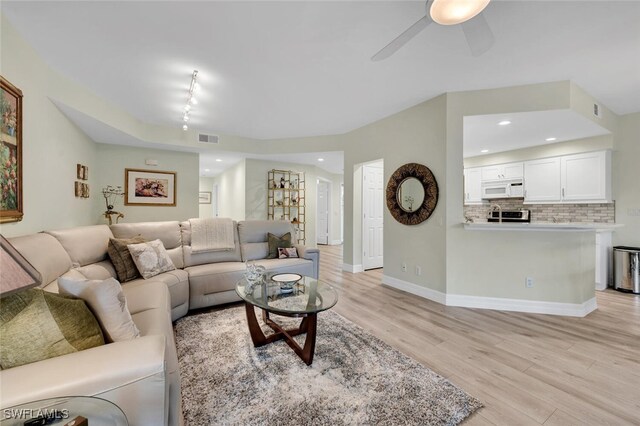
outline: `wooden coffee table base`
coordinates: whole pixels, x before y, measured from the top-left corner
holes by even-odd
[[[246,313],[250,334],[255,348],[283,339],[304,362],[308,365],[312,364],[314,354],[316,337],[317,313],[309,314],[303,318],[298,328],[286,330],[272,320],[271,320],[267,311],[262,310],[264,322],[272,328],[275,333],[266,337],[259,324],[255,314],[254,305],[245,302]],[[303,333],[307,333],[305,341],[303,348],[292,338]]]

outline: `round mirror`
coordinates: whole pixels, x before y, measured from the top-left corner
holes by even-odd
[[[406,212],[412,212],[417,210],[423,205],[425,193],[423,185],[416,177],[409,177],[404,179],[398,187],[397,196],[397,201],[400,208]]]
[[[394,218],[399,222],[406,225],[416,225],[421,223],[429,218],[433,212],[438,202],[438,186],[435,177],[429,168],[421,164],[415,163],[408,163],[398,168],[389,179],[386,190],[386,197],[387,207]]]

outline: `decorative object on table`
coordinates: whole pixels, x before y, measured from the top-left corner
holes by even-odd
[[[249,283],[253,284],[262,282],[266,269],[264,266],[257,264],[253,262],[246,262],[246,268],[245,277]]]
[[[116,216],[116,222],[117,224],[120,218],[124,218],[124,214],[113,210],[115,204],[118,199],[124,195],[124,191],[123,191],[121,186],[114,187],[110,185],[106,186],[108,187],[102,189],[102,193],[105,199],[106,209],[107,209],[104,214],[104,217],[108,219],[109,225],[113,224],[112,216]]]
[[[435,177],[429,168],[421,164],[413,163],[408,163],[397,169],[390,178],[386,190],[386,204],[392,216],[399,222],[406,225],[416,225],[428,219],[434,211],[438,201],[438,186]]]
[[[199,194],[199,204],[211,204],[212,202],[212,192],[208,191],[200,191]]]
[[[125,205],[140,206],[176,206],[176,172],[132,169],[125,169]]]
[[[23,217],[23,201],[22,160],[22,91],[7,81],[4,77],[0,77],[0,113],[2,120],[0,128],[0,223],[8,222],[21,221]]]
[[[273,169],[267,172],[267,220],[284,220],[289,221],[293,224],[296,231],[295,235],[298,244],[305,244],[306,240],[306,234],[305,230],[306,224],[305,188],[304,177],[304,172],[296,172],[289,170],[283,170]]]
[[[293,291],[293,287],[298,281],[302,279],[301,275],[293,273],[284,273],[280,274],[272,275],[271,280],[279,285],[282,293],[289,293]]]
[[[262,418],[265,423],[287,426],[310,424],[397,424],[400,418],[405,425],[457,425],[481,407],[482,403],[450,382],[331,310],[320,313],[318,319],[314,367],[309,367],[292,357],[291,350],[284,341],[254,348],[248,335],[244,307],[236,306],[184,317],[175,322],[176,342],[181,379],[185,423],[193,425],[214,424],[251,424]],[[295,324],[295,318],[282,318],[283,323]]]

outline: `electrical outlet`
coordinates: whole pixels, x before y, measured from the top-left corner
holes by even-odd
[[[403,272],[407,272],[407,265],[406,263],[402,263],[402,270]]]
[[[531,277],[526,277],[525,282],[526,289],[527,288],[532,288],[534,285],[534,279]]]
[[[416,275],[419,276],[421,275],[422,271],[422,270],[421,266],[416,266],[415,271]]]

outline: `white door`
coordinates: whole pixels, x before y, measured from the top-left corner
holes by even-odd
[[[551,201],[555,202],[560,201],[561,197],[560,184],[560,158],[548,158],[547,159],[535,160],[525,162],[524,169],[524,183],[525,187],[524,202],[527,203],[534,202]]]
[[[328,182],[319,180],[317,186],[317,244],[325,244],[325,245],[329,243],[329,187]]]
[[[383,168],[379,166],[378,167],[365,165],[363,168],[363,229],[363,270],[383,267],[383,222],[384,200],[383,193],[384,187]]]

